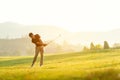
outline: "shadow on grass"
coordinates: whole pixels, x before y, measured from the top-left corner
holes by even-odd
[[[68,75],[59,75],[55,77],[50,77],[49,79],[49,76],[45,78],[41,78],[41,80],[120,80],[120,74],[119,73],[120,71],[113,69],[108,69],[106,70],[102,70],[94,71],[87,73],[83,75],[79,75],[79,72],[75,73],[73,72],[72,74]]]
[[[24,64],[31,64],[32,61],[34,56],[33,57],[29,57],[23,58],[14,59],[2,61],[0,61],[0,67],[6,67],[19,65]],[[68,57],[72,57],[73,54],[74,56],[76,55],[72,53],[72,54],[68,54],[56,55],[45,56],[44,59],[46,61],[50,61],[60,59],[67,57],[69,56],[67,55],[71,55]],[[37,58],[37,61],[41,60],[40,59],[39,55]]]
[[[2,61],[0,61],[0,67],[6,67],[19,65],[24,64],[31,64],[32,61],[34,56],[33,57],[29,57],[23,58],[14,59]],[[50,61],[60,59],[67,57],[68,57],[69,54],[64,54],[60,55],[55,55],[45,56],[44,59],[46,61]],[[40,59],[39,55],[37,58],[37,61],[41,60]],[[69,57],[71,56],[72,58],[71,53]],[[75,55],[74,53],[73,55]]]
[[[89,74],[85,76],[83,80],[120,80],[120,71],[115,69],[109,69],[107,70],[102,70],[101,72],[101,70],[89,73]]]
[[[19,59],[15,59],[3,61],[0,61],[0,67],[4,67],[15,66],[17,65],[30,63],[32,62],[32,58],[21,58]]]
[[[120,71],[119,70],[111,69],[106,69],[108,70],[103,70],[93,71],[89,73],[84,74],[83,76],[79,75],[79,73],[75,74],[77,73],[73,73],[73,75],[66,76],[64,75],[59,76],[59,79],[58,77],[55,79],[52,80],[120,80]],[[49,79],[44,79],[47,80]]]
[[[16,66],[16,65],[21,65],[21,64],[31,64],[32,61],[34,56],[33,57],[19,58],[18,59],[11,59],[11,60],[0,61],[0,67],[9,67],[9,66]],[[67,57],[69,54],[62,54],[62,55],[50,55],[50,56],[46,56],[44,58],[45,61],[52,61],[52,60],[57,60],[58,59],[64,58]],[[39,61],[40,60],[40,57],[39,56],[37,57],[37,61]],[[71,57],[73,57],[71,56]],[[70,54],[71,55],[71,54]],[[74,54],[73,55],[74,55]],[[70,56],[69,56],[70,57]]]

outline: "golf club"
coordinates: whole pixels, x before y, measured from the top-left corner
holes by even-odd
[[[62,36],[60,34],[52,40],[47,43],[48,44],[49,44],[53,42],[60,37]]]

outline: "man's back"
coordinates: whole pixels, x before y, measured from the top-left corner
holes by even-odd
[[[35,36],[36,37],[32,39],[32,42],[37,46],[42,46],[43,43],[42,40],[41,40],[39,35],[37,34],[33,36]]]

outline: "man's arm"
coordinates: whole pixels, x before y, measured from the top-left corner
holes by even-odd
[[[47,44],[43,43],[43,42],[40,38],[38,42],[35,43],[38,45],[43,46],[47,46]]]
[[[43,46],[47,46],[47,44],[38,42],[35,43],[38,45]]]

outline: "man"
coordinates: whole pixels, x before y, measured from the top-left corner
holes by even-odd
[[[39,53],[40,52],[41,57],[40,62],[40,66],[44,65],[43,64],[43,59],[44,47],[48,45],[44,43],[43,42],[41,39],[39,34],[34,35],[33,33],[29,33],[29,37],[32,39],[32,43],[34,43],[36,45],[35,50],[35,55],[31,66],[32,68],[36,60]]]

